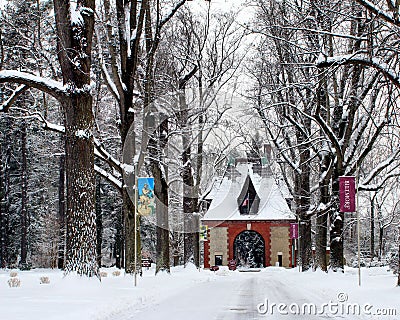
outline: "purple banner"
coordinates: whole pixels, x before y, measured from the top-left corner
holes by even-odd
[[[355,212],[356,210],[356,192],[355,177],[353,176],[341,176],[343,177],[339,177],[339,188],[340,208],[340,212]]]
[[[298,223],[291,223],[290,226],[290,238],[293,239],[298,239],[298,234],[299,232],[298,227]]]

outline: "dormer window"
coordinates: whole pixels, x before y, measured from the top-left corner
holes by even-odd
[[[239,211],[241,215],[253,215],[258,213],[260,199],[255,189],[252,181],[249,175],[248,175],[245,182],[241,193],[237,200],[239,208]]]

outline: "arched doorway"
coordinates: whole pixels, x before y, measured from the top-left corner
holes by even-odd
[[[256,231],[247,230],[242,232],[235,238],[234,243],[234,257],[238,266],[250,268],[255,268],[264,267],[265,247],[265,242],[262,236]]]

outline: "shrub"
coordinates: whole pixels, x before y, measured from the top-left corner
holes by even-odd
[[[49,277],[45,276],[41,276],[43,277],[40,277],[40,284],[50,284],[50,280]]]
[[[103,278],[107,277],[108,276],[107,272],[100,272],[100,277]]]
[[[18,273],[15,271],[11,271],[10,274],[11,279],[12,278],[17,277]]]
[[[21,283],[20,279],[15,277],[13,277],[8,280],[8,285],[11,287],[20,287]]]
[[[121,272],[118,270],[114,270],[116,271],[113,271],[112,275],[116,277],[120,276]]]

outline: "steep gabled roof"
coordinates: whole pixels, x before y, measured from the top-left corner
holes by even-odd
[[[253,172],[253,164],[249,163],[238,163],[235,170],[240,173],[234,176],[225,175],[219,184],[215,184],[213,190],[209,193],[213,195],[211,204],[202,221],[210,221],[249,220],[292,220],[296,219],[295,215],[290,210],[286,201],[281,192],[280,188],[273,177],[269,175],[265,176]],[[243,192],[245,183],[249,178],[260,200],[257,214],[244,215],[239,212],[238,200]]]

